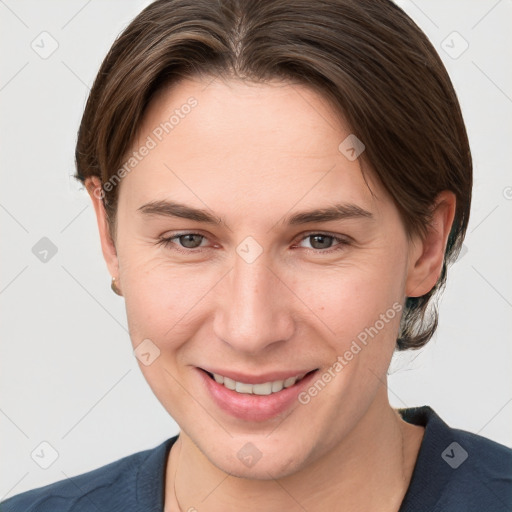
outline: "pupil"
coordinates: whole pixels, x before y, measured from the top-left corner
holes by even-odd
[[[194,242],[193,238],[195,237],[199,237],[199,235],[189,234],[187,235],[183,235],[179,238],[183,246],[187,248],[195,248],[199,245],[194,245]],[[185,242],[182,241],[185,240]]]
[[[320,239],[320,245],[323,247],[315,247],[316,248],[328,248],[329,244],[330,243],[326,243],[326,240],[330,239],[331,237],[327,235],[314,235],[311,237],[315,240]],[[313,248],[314,246],[314,244],[313,243]],[[323,244],[322,242],[323,239]]]

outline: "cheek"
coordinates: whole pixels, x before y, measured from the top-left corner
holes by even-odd
[[[173,325],[186,315],[187,310],[192,308],[200,287],[200,283],[186,274],[174,279],[171,273],[164,273],[156,271],[140,271],[135,273],[129,279],[125,279],[126,287],[125,299],[128,318],[138,330],[144,329],[149,334],[155,335],[163,329],[171,329]],[[156,337],[161,338],[161,334]]]
[[[334,266],[308,264],[292,270],[283,267],[280,273],[289,288],[299,300],[290,295],[288,290],[283,290],[283,298],[289,297],[287,312],[308,328],[317,330],[316,334],[332,341],[338,353],[343,353],[354,338],[364,339],[364,333],[376,325],[383,335],[398,327],[398,318],[388,322],[381,329],[381,322],[377,323],[387,311],[403,299],[404,275],[406,265],[404,254],[397,243],[392,245],[375,246],[371,249],[348,255],[347,259]],[[224,302],[215,296],[223,286],[215,289],[226,269],[218,266],[171,262],[164,251],[156,251],[145,242],[134,238],[131,244],[119,244],[120,268],[120,278],[124,295],[130,332],[134,347],[147,338],[157,341],[168,349],[176,348],[190,336],[206,316],[215,314],[215,305]]]
[[[338,351],[344,351],[354,338],[363,339],[369,329],[375,335],[373,327],[377,327],[380,337],[392,336],[398,328],[399,320],[405,280],[405,262],[398,258],[372,257],[358,263],[324,271],[320,271],[306,279],[296,280],[294,285],[298,296],[305,298],[304,303],[317,318],[317,322],[325,333],[327,338],[335,341]]]
[[[180,356],[186,351],[187,341],[193,338],[198,328],[205,320],[203,303],[201,302],[208,290],[212,288],[217,280],[205,273],[199,273],[191,267],[187,269],[156,259],[132,258],[126,266],[123,281],[127,318],[131,341],[136,354],[149,352],[153,358],[149,364],[145,364],[144,359],[138,356],[140,369],[155,395],[166,408],[183,400],[182,387],[176,383],[186,379],[179,361],[185,359]],[[173,408],[171,412],[179,417],[179,412]]]
[[[121,277],[131,338],[134,346],[147,338],[153,340],[163,349],[177,348],[178,344],[189,337],[201,311],[201,302],[207,293],[212,290],[218,278],[211,272],[199,271],[192,266],[172,264],[163,256],[150,255],[150,251],[141,249],[124,253]]]

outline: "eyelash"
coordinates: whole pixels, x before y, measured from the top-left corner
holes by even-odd
[[[313,252],[316,254],[329,254],[343,250],[345,248],[351,244],[351,240],[345,237],[336,236],[332,234],[320,232],[310,232],[302,237],[299,241],[300,242],[306,239],[317,235],[324,236],[331,238],[336,242],[338,242],[334,248],[322,249],[305,249],[309,252]],[[205,236],[200,233],[192,232],[184,232],[175,234],[170,237],[165,237],[161,238],[157,241],[157,245],[161,245],[181,253],[188,254],[196,254],[202,252],[204,248],[200,248],[188,249],[180,248],[177,244],[173,243],[173,240],[178,239],[183,236],[190,235],[194,235],[206,238]]]

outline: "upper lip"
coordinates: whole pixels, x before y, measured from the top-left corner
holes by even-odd
[[[243,373],[230,370],[215,369],[210,367],[198,367],[200,369],[213,374],[213,373],[227,377],[237,382],[251,384],[255,384],[285,380],[288,378],[300,376],[316,370],[317,369],[305,369],[268,372],[263,374],[255,375],[243,374]]]

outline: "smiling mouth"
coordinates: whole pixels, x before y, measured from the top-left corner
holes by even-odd
[[[226,388],[241,394],[268,395],[278,393],[284,389],[291,387],[300,382],[304,378],[312,373],[317,371],[318,369],[311,370],[310,372],[305,373],[282,380],[271,381],[257,384],[252,384],[236,381],[230,378],[201,369],[203,371],[213,380]]]

